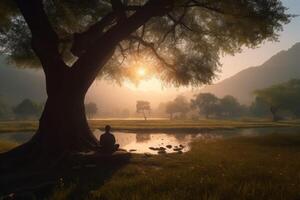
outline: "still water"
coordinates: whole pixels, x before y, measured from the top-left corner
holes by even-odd
[[[190,150],[190,144],[194,139],[203,140],[211,140],[220,139],[237,136],[254,136],[264,134],[289,133],[295,133],[300,134],[300,128],[294,128],[253,128],[249,129],[227,130],[222,130],[204,131],[200,133],[136,133],[116,132],[112,133],[115,135],[117,143],[120,144],[120,148],[121,148],[134,153],[148,153],[152,154],[165,153],[173,153],[177,152],[182,153],[186,152]],[[0,133],[0,140],[13,141],[11,142],[22,143],[28,141],[32,137],[33,133],[25,132],[17,132],[13,133]],[[94,133],[98,140],[102,132],[98,130],[95,130]]]

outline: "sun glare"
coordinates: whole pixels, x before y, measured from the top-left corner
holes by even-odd
[[[146,71],[144,67],[142,67],[137,70],[137,74],[141,77],[142,77],[146,75]]]

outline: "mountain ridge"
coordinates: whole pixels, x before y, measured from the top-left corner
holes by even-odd
[[[300,67],[298,63],[300,63],[300,41],[287,50],[280,51],[276,54],[271,57],[261,65],[257,66],[252,66],[247,68],[224,80],[212,85],[206,86],[199,92],[209,92],[213,93],[218,96],[222,97],[228,94],[237,97],[242,103],[247,104],[251,103],[254,97],[253,95],[253,91],[259,89],[267,87],[287,81],[294,78],[300,78]]]

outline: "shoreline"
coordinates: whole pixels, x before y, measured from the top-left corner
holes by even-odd
[[[300,121],[282,121],[278,122],[264,121],[256,121],[250,120],[246,121],[232,120],[201,120],[197,121],[187,120],[183,121],[177,120],[172,121],[168,120],[149,120],[145,121],[137,120],[89,120],[90,128],[94,130],[98,128],[101,132],[106,124],[110,124],[113,128],[112,131],[118,131],[136,133],[142,132],[145,133],[187,133],[194,133],[214,131],[231,130],[239,129],[256,128],[273,128],[296,127],[300,127]],[[7,121],[5,122],[0,122],[0,133],[21,132],[36,132],[38,125],[38,121]]]

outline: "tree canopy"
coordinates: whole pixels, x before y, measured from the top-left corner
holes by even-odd
[[[294,79],[284,83],[272,86],[271,87],[260,90],[255,91],[256,96],[260,98],[267,103],[270,107],[271,111],[273,115],[276,115],[276,113],[279,109],[288,110],[295,114],[296,115],[298,115],[299,110],[300,106],[299,104],[300,98],[300,80],[298,79]]]
[[[179,95],[172,101],[167,102],[165,109],[166,113],[168,113],[170,115],[170,119],[174,118],[173,117],[173,114],[177,113],[181,113],[182,116],[180,117],[185,117],[185,114],[189,111],[189,107],[190,107],[189,103],[185,97],[181,95]]]
[[[200,93],[194,97],[196,98],[194,99],[192,99],[191,102],[191,107],[194,109],[198,109],[198,110],[200,114],[204,114],[206,118],[209,118],[210,115],[215,114],[216,114],[218,110],[219,100],[214,94],[208,93]]]
[[[103,77],[116,80],[120,82],[126,78],[137,82],[136,68],[146,64],[149,71],[165,82],[177,85],[197,85],[210,82],[215,76],[215,72],[220,68],[219,58],[220,54],[225,53],[233,54],[240,51],[242,46],[253,47],[265,40],[276,40],[278,31],[282,30],[282,25],[289,22],[291,15],[286,14],[286,9],[279,0],[149,0],[71,0],[61,1],[53,0],[49,1],[31,0],[25,3],[20,0],[0,0],[0,52],[6,54],[9,60],[21,66],[34,67],[45,66],[45,60],[52,56],[58,60],[62,57],[60,61],[75,69],[82,63],[91,66],[102,66],[103,62],[98,54],[103,48],[104,41],[110,41],[111,49],[107,56],[111,58],[101,70],[93,70]],[[45,56],[41,49],[51,49],[51,56]],[[89,69],[85,65],[85,70]]]
[[[142,113],[144,117],[145,120],[147,120],[147,117],[145,112],[146,110],[149,114],[151,110],[150,102],[146,101],[142,101],[140,100],[136,102],[136,112],[138,113]]]
[[[242,107],[236,98],[230,95],[227,95],[225,96],[219,100],[219,114],[220,116],[229,117],[234,117],[238,116],[242,114]]]

